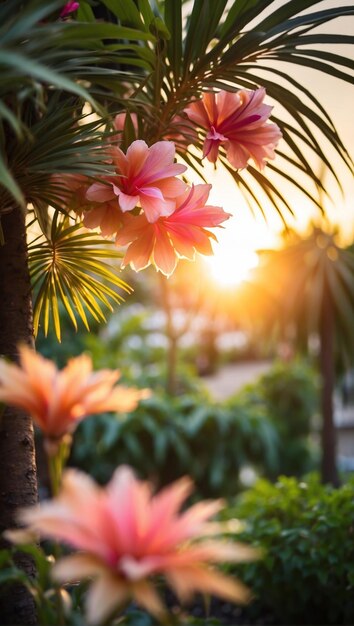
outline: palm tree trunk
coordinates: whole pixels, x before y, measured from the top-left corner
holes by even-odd
[[[339,486],[339,481],[336,462],[336,435],[334,423],[333,396],[335,383],[334,360],[334,313],[332,303],[324,294],[324,298],[322,308],[322,314],[320,328],[320,357],[321,387],[322,429],[321,435],[322,445],[322,462],[321,466],[322,476],[323,483],[330,483],[335,486]]]
[[[5,243],[0,249],[0,354],[12,360],[18,360],[17,345],[21,342],[33,345],[31,290],[27,259],[25,219],[22,211],[17,207],[3,216],[2,221]],[[18,508],[35,504],[37,500],[37,487],[33,427],[30,417],[20,410],[5,407],[0,419],[0,531],[16,526],[16,512]],[[36,619],[33,599],[22,585],[13,585],[4,589],[0,596],[0,606],[1,624],[36,624]],[[29,574],[33,574],[33,565],[28,556],[18,553],[17,564]]]

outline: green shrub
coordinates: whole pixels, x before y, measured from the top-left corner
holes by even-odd
[[[248,610],[251,619],[271,614],[278,624],[353,624],[354,610],[354,480],[337,490],[320,484],[314,475],[305,482],[299,482],[294,478],[282,478],[274,485],[261,479],[253,488],[242,494],[228,514],[246,520],[246,528],[239,538],[265,549],[265,558],[251,564],[245,564],[242,568],[242,578],[252,589],[256,599]]]
[[[252,466],[258,475],[273,479],[282,474],[293,474],[301,475],[312,468],[312,453],[308,435],[309,423],[316,403],[316,389],[312,370],[299,363],[289,365],[277,364],[267,375],[225,404],[213,403],[206,394],[200,392],[172,398],[160,392],[144,402],[131,414],[122,418],[107,415],[91,418],[82,423],[76,435],[72,462],[94,475],[98,481],[107,482],[117,464],[126,463],[134,467],[141,476],[152,478],[162,486],[187,473],[194,479],[199,493],[202,497],[234,496],[240,489],[240,470],[246,466]]]
[[[290,439],[309,435],[311,428],[311,419],[318,408],[318,376],[313,368],[300,359],[287,364],[280,361],[276,362],[270,371],[263,375],[260,381],[261,392],[266,403],[269,414],[277,426],[282,436]]]
[[[280,444],[278,452],[278,458],[279,464],[269,477],[275,479],[281,474],[288,475],[302,476],[315,468],[316,460],[316,454],[310,440],[311,422],[318,409],[318,377],[312,367],[302,360],[295,360],[290,363],[276,362],[269,372],[260,377],[255,384],[247,386],[240,394],[230,399],[228,403],[229,407],[238,406],[242,403],[255,409],[262,410],[277,430]]]
[[[106,482],[118,464],[126,463],[135,468],[142,477],[152,478],[161,486],[187,473],[194,479],[199,495],[204,497],[234,495],[239,489],[239,472],[244,465],[256,466],[262,473],[270,474],[278,464],[277,453],[279,446],[275,428],[260,411],[242,406],[229,410],[221,405],[213,404],[198,396],[185,396],[178,398],[156,395],[140,404],[134,412],[123,418],[107,415],[87,419],[80,426],[75,437],[72,462],[92,474],[101,482]]]

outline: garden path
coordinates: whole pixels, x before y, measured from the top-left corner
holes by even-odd
[[[203,377],[203,382],[215,400],[225,400],[239,391],[247,384],[256,382],[257,378],[268,371],[272,365],[272,360],[264,360],[262,361],[249,361],[225,365],[218,370],[216,374],[209,376]]]

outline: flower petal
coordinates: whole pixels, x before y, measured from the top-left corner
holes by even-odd
[[[119,200],[119,204],[121,211],[126,212],[126,211],[130,211],[136,207],[139,202],[139,195],[129,195],[122,192],[115,187],[115,192],[119,191],[118,192]]]
[[[129,587],[124,580],[105,573],[92,583],[87,595],[86,602],[86,611],[87,621],[89,625],[95,625],[106,621],[111,615],[114,612],[123,606],[129,599],[130,594]]]
[[[161,272],[167,276],[170,276],[173,272],[176,266],[177,261],[175,252],[171,243],[164,229],[160,228],[157,235],[153,252],[154,263],[157,268],[161,270]]]
[[[164,607],[153,585],[146,581],[139,581],[134,584],[132,589],[134,597],[140,606],[144,608],[160,620],[166,619],[166,612]]]
[[[145,195],[141,195],[140,198],[141,205],[144,211],[144,213],[148,222],[153,223],[157,221],[160,217],[167,216],[171,215],[175,209],[175,202],[171,200],[163,200],[149,196]]]
[[[112,186],[108,184],[94,183],[88,188],[86,192],[86,196],[87,200],[94,202],[99,202],[99,203],[108,201],[114,199],[114,194]]]

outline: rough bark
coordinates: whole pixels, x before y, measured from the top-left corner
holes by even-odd
[[[0,249],[0,354],[12,360],[18,359],[17,346],[20,341],[31,345],[33,341],[31,292],[27,259],[26,236],[24,215],[18,207],[12,211],[2,216],[2,225],[4,233],[5,243]],[[16,510],[21,507],[32,505],[37,502],[37,487],[33,427],[30,417],[20,410],[5,407],[0,419],[0,532],[7,528],[16,527]],[[23,586],[13,584],[10,588],[6,586],[0,596],[0,612],[2,624],[35,624],[36,620],[33,600]],[[33,574],[33,564],[27,556],[19,553],[17,557],[17,564],[29,574]]]
[[[331,301],[324,297],[320,328],[320,355],[321,391],[322,427],[321,435],[322,451],[322,461],[321,465],[322,477],[323,482],[332,484],[335,486],[339,486],[339,480],[336,462],[336,434],[334,420],[333,396],[335,383],[334,360],[334,314]]]

